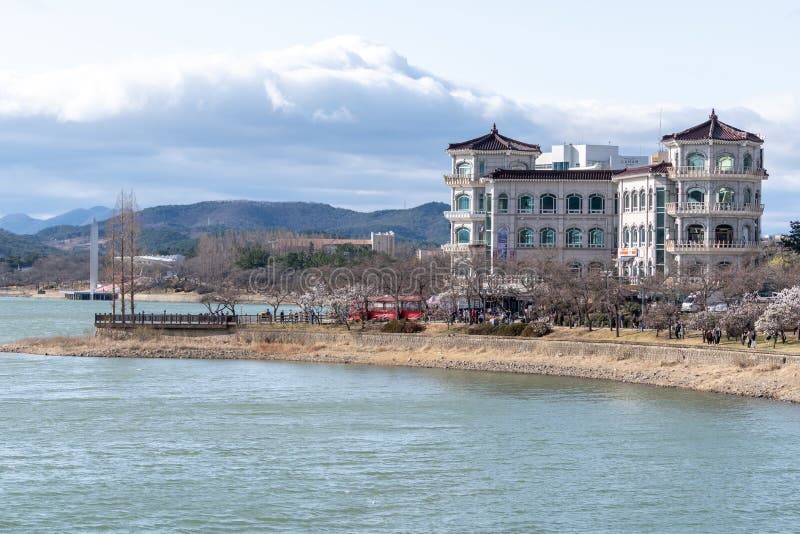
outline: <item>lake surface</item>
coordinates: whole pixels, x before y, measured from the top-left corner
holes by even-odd
[[[71,301],[64,299],[13,297],[0,297],[0,344],[27,337],[46,337],[60,335],[76,336],[94,333],[94,313],[111,313],[111,303],[99,301]],[[176,303],[136,301],[136,312],[153,313],[206,313],[206,307],[199,303]],[[266,305],[246,304],[236,307],[239,314],[254,314],[269,309]]]
[[[368,531],[655,531],[774,532],[798,530],[800,518],[800,407],[780,403],[598,381],[492,373],[269,362],[105,359],[46,357],[0,354],[0,532],[104,531],[145,532]]]
[[[783,532],[800,530],[800,405],[600,381],[494,373],[270,362],[66,358],[0,354],[0,532],[108,532],[411,531],[415,532],[576,531]],[[0,340],[52,334],[81,334],[109,304],[30,299],[0,299]],[[142,303],[146,310],[195,311],[199,305]],[[37,317],[34,321],[21,321],[19,314]]]

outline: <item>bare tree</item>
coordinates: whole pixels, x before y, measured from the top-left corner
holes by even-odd
[[[108,243],[108,259],[114,297],[112,301],[112,312],[116,313],[116,291],[117,285],[120,290],[122,322],[126,323],[126,311],[130,314],[132,320],[135,313],[135,296],[137,289],[135,267],[135,258],[140,252],[139,241],[141,230],[136,199],[133,191],[126,192],[122,190],[118,195],[113,215],[107,222],[107,232],[111,233]]]

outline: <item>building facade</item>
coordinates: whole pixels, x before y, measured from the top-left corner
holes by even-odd
[[[673,269],[690,270],[716,265],[742,265],[756,258],[760,249],[761,205],[761,184],[768,176],[763,167],[763,141],[759,136],[720,122],[713,111],[707,122],[661,138],[666,151],[659,153],[651,164],[614,169],[610,163],[605,169],[544,169],[536,162],[541,153],[538,145],[518,141],[500,134],[494,126],[487,135],[461,143],[450,144],[447,151],[451,158],[451,174],[444,177],[451,190],[451,210],[444,213],[451,225],[450,242],[442,248],[453,255],[485,253],[492,265],[506,260],[523,260],[546,254],[577,269],[599,268],[614,260],[620,275],[636,276],[648,275]]]

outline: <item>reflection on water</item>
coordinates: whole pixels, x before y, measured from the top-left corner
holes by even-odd
[[[55,358],[2,355],[0,367],[0,530],[44,531],[105,530],[139,531],[218,530],[249,532],[266,529],[305,530],[496,531],[563,530],[654,531],[791,531],[797,527],[800,438],[800,407],[780,403],[592,380],[477,372],[262,362]]]

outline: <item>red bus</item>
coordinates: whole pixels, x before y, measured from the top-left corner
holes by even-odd
[[[366,318],[370,320],[375,320],[386,321],[393,320],[398,318],[398,307],[394,296],[385,295],[378,297],[370,297],[367,302],[367,308],[365,311],[363,301],[355,305],[350,317],[352,319]],[[413,320],[418,320],[422,318],[422,301],[420,297],[416,296],[399,296],[399,318]]]

